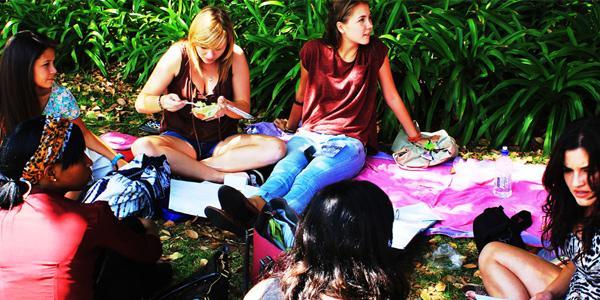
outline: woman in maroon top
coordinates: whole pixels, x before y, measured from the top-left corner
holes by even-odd
[[[378,39],[371,36],[373,26],[368,1],[333,1],[324,38],[307,42],[300,51],[301,65],[301,77],[294,104],[288,120],[276,120],[276,126],[287,131],[296,131],[301,118],[303,125],[288,143],[286,157],[279,162],[256,196],[249,198],[250,206],[243,196],[226,187],[221,189],[220,198],[223,208],[243,221],[251,221],[253,212],[261,210],[265,203],[274,198],[283,197],[298,213],[302,212],[313,195],[323,187],[332,183],[355,176],[363,167],[365,160],[365,145],[376,146],[376,96],[378,82],[381,87],[386,101],[404,128],[411,140],[416,141],[420,139],[420,135],[398,93],[393,80],[386,46]],[[313,159],[304,153],[314,151]]]
[[[91,162],[84,152],[85,142],[80,128],[66,119],[45,119],[41,117],[20,124],[3,140],[0,152],[0,299],[92,299],[94,268],[101,250],[112,250],[126,258],[141,262],[153,263],[161,257],[162,249],[155,225],[149,220],[141,221],[147,229],[145,234],[136,234],[115,218],[106,202],[99,202],[89,205],[84,205],[63,197],[67,191],[81,190],[90,179],[91,171]]]
[[[134,154],[144,153],[153,156],[166,155],[174,174],[195,179],[222,182],[226,174],[231,173],[242,176],[248,175],[238,172],[261,167],[275,163],[285,154],[285,144],[277,138],[261,135],[237,135],[237,120],[242,117],[226,107],[234,107],[245,112],[250,112],[250,90],[249,69],[243,50],[234,43],[233,24],[225,12],[219,8],[206,7],[193,19],[187,39],[173,44],[161,58],[138,97],[135,105],[138,112],[145,113],[162,112],[161,135],[145,137],[137,140],[132,147]],[[214,115],[206,116],[199,112],[192,112],[190,102],[206,103],[211,101],[218,101],[218,109]]]

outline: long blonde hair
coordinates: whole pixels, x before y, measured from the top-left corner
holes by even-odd
[[[232,63],[233,58],[234,36],[233,24],[224,10],[213,6],[209,6],[202,9],[195,17],[190,26],[188,37],[188,42],[186,46],[191,59],[198,72],[202,75],[202,71],[200,65],[200,59],[195,46],[211,49],[216,49],[220,47],[224,44],[226,48],[224,52],[218,60],[219,64],[219,82],[223,81],[227,79]]]

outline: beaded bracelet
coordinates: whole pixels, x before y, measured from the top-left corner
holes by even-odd
[[[159,95],[158,100],[158,105],[161,111],[164,110],[163,105],[162,107],[161,99],[162,95]]]

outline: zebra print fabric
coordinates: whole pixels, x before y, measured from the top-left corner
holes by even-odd
[[[572,278],[569,286],[569,290],[565,299],[569,300],[590,299],[600,299],[600,232],[598,230],[592,240],[592,246],[589,252],[576,257],[582,246],[581,241],[573,234],[570,235],[565,245],[564,254],[572,260],[577,268]]]

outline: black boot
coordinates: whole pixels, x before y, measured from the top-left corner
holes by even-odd
[[[235,220],[242,224],[247,228],[251,228],[253,227],[259,212],[248,200],[241,192],[236,189],[229,186],[223,185],[218,191],[218,196],[221,208],[231,216]]]
[[[244,237],[246,229],[244,225],[233,219],[228,213],[223,210],[211,206],[207,206],[204,211],[205,214],[212,224],[218,228],[229,231],[235,234],[240,237]]]

